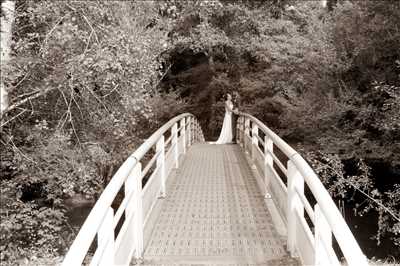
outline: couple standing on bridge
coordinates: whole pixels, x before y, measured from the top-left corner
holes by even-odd
[[[235,108],[234,107],[232,100],[232,95],[228,93],[227,95],[227,99],[225,102],[225,112],[222,129],[221,130],[220,135],[218,139],[214,144],[220,144],[235,143],[236,139],[236,126],[239,113],[238,108],[233,109]],[[237,93],[235,96],[235,102],[237,106],[239,102],[239,96]]]

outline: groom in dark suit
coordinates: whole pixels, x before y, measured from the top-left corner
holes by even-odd
[[[232,125],[232,141],[233,143],[237,143],[236,137],[237,133],[237,128],[236,130],[237,125],[237,121],[239,116],[239,112],[238,108],[240,103],[240,95],[236,92],[234,95],[234,106],[236,106],[232,113],[232,121],[231,119]]]

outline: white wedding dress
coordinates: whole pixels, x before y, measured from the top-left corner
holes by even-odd
[[[232,127],[232,114],[233,106],[232,102],[228,101],[227,101],[225,105],[225,114],[222,127],[219,138],[218,139],[215,143],[216,144],[222,144],[231,143],[232,141],[233,136]]]

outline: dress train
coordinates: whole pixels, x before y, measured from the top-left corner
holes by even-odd
[[[220,134],[219,138],[218,139],[215,143],[216,144],[223,144],[232,143],[233,134],[232,131],[232,111],[233,105],[231,102],[226,104],[230,106],[228,107],[227,105],[224,117],[223,124]]]

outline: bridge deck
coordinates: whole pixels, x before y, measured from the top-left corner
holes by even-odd
[[[297,265],[297,261],[290,258],[285,249],[283,239],[274,228],[271,216],[263,203],[264,199],[245,157],[238,145],[226,145],[196,144],[189,149],[177,173],[170,177],[167,184],[167,196],[163,201],[159,214],[145,250],[144,259],[144,265]]]

